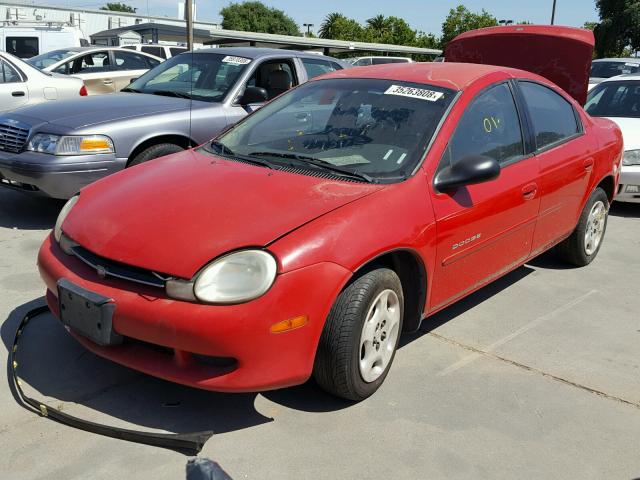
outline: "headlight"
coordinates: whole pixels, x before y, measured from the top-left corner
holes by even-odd
[[[625,166],[640,165],[640,150],[628,150],[630,151],[625,151],[623,156],[622,165]]]
[[[54,237],[57,242],[60,243],[62,232],[62,225],[64,221],[73,207],[79,199],[78,194],[66,202],[59,214],[55,224],[54,231]]]
[[[106,136],[100,135],[76,136],[62,136],[50,134],[38,133],[33,136],[28,144],[27,149],[31,151],[56,155],[78,155],[108,153],[113,153],[115,152],[112,140]]]
[[[261,296],[271,287],[276,275],[277,265],[273,256],[263,250],[245,250],[229,254],[214,261],[203,269],[196,278],[194,286],[194,293],[198,300],[210,303],[230,304],[245,302]]]

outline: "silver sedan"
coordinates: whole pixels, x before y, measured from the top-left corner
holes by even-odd
[[[76,98],[87,94],[82,79],[43,72],[8,53],[0,52],[0,112],[4,112],[28,105],[49,101]]]

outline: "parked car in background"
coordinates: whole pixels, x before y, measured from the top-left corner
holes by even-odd
[[[413,61],[411,58],[407,57],[376,56],[366,56],[364,57],[358,57],[347,59],[348,62],[353,66],[363,66],[383,64],[394,63],[412,63]]]
[[[559,257],[577,267],[593,262],[604,241],[609,204],[615,191],[622,152],[621,131],[610,120],[588,116],[577,101],[551,81],[530,72],[499,66],[428,62],[411,65],[394,64],[336,71],[284,94],[205,145],[112,176],[85,188],[67,203],[37,257],[49,307],[82,345],[99,355],[145,373],[198,388],[237,392],[267,390],[304,383],[312,374],[321,388],[355,402],[375,393],[388,375],[402,331],[415,331],[426,318],[556,245]],[[564,73],[575,42],[584,44],[574,70],[562,80],[565,89],[575,80],[585,88],[593,41],[592,32],[556,27],[490,32],[511,48],[503,51],[505,64],[553,35],[562,49],[529,57],[531,70],[551,62]],[[487,48],[481,35],[476,42],[477,53]],[[427,382],[417,364],[415,381]]]
[[[31,24],[27,26],[13,25],[5,25],[0,27],[0,51],[5,51],[19,58],[27,59],[42,53],[61,48],[88,46],[89,42],[84,37],[84,35],[80,29],[71,26],[57,25],[54,23],[43,23],[41,24]]]
[[[624,74],[631,74],[640,72],[640,58],[605,58],[592,61],[589,80],[589,90],[605,79]]]
[[[45,105],[24,108],[0,118],[0,126],[20,125],[21,143],[0,144],[0,174],[13,183],[9,186],[58,198],[69,198],[86,185],[113,172],[200,144],[261,106],[267,101],[315,76],[343,68],[342,64],[333,58],[278,49],[248,48],[216,48],[198,50],[173,57],[145,74],[120,93],[107,96],[96,96],[77,101],[68,101],[55,106]],[[313,122],[313,117],[302,111],[297,121],[301,128]],[[142,55],[142,53],[118,50],[128,54]]]
[[[585,107],[586,112],[595,117],[607,117],[616,123],[621,129],[624,140],[624,153],[621,170],[619,186],[615,200],[626,202],[640,203],[640,74],[631,74],[605,79],[590,91]]]
[[[90,95],[108,94],[117,92],[148,71],[161,63],[163,59],[141,52],[135,52],[124,50],[118,47],[80,47],[55,50],[30,58],[27,62],[42,71],[74,76],[82,79]]]
[[[0,112],[6,112],[21,107],[49,101],[71,99],[88,95],[81,79],[43,72],[35,68],[21,60],[5,52],[0,52]],[[6,127],[0,127],[0,143],[8,140]]]
[[[135,44],[133,45],[127,45],[120,47],[122,48],[146,53],[162,59],[167,59],[185,52],[189,49],[183,46],[178,46],[158,44]]]

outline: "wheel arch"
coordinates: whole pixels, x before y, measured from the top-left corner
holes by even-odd
[[[404,298],[404,309],[403,332],[413,332],[419,328],[423,314],[427,296],[427,269],[420,255],[412,249],[404,248],[399,248],[382,253],[364,263],[355,269],[352,279],[375,268],[384,267],[393,270],[399,277],[402,285]]]
[[[606,194],[610,203],[612,202],[616,194],[615,189],[615,181],[612,175],[609,174],[602,179],[596,186],[596,188],[602,188]]]
[[[186,135],[176,134],[168,134],[164,135],[159,135],[146,139],[138,144],[132,151],[127,160],[127,167],[133,159],[143,151],[152,146],[167,143],[171,143],[179,146],[185,149],[196,146],[198,144],[192,139]]]

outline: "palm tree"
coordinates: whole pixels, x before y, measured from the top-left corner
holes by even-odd
[[[336,28],[337,23],[346,21],[347,19],[344,15],[337,12],[332,12],[326,16],[320,27],[318,33],[320,38],[330,39],[335,38],[337,33]]]
[[[377,31],[382,32],[389,28],[389,23],[384,15],[380,14],[371,18],[366,21],[367,25],[372,29]]]

